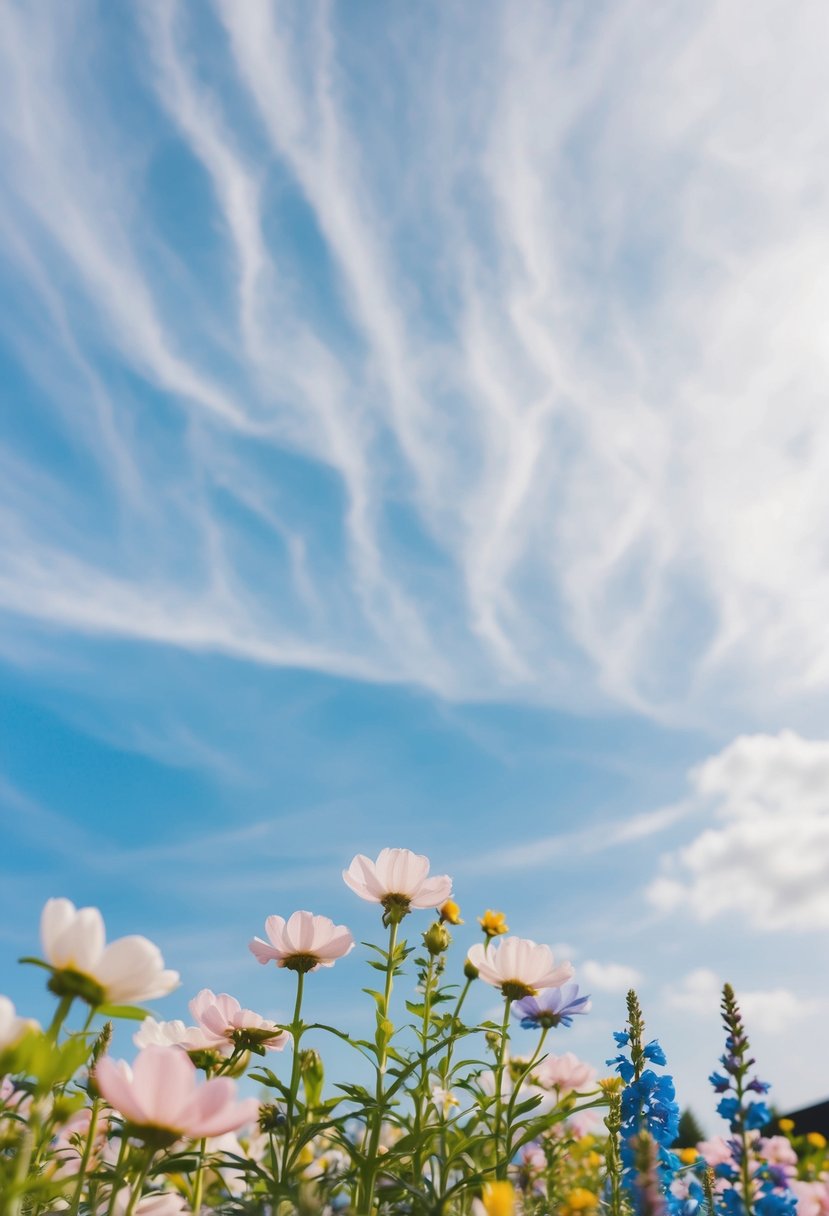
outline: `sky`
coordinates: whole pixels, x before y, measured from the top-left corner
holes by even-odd
[[[646,0],[359,3],[23,3],[0,9],[0,986],[26,1014],[50,1016],[41,976],[14,961],[36,950],[39,909],[50,895],[102,908],[111,937],[140,931],[159,943],[183,985],[154,1011],[175,1018],[206,984],[275,1017],[287,1009],[284,976],[260,969],[245,946],[269,914],[309,907],[377,940],[377,913],[346,890],[339,875],[355,853],[409,846],[452,875],[465,920],[457,945],[470,945],[485,907],[503,908],[514,933],[555,945],[595,1000],[592,1015],[557,1041],[603,1069],[632,983],[669,1056],[680,1094],[710,1131],[719,1130],[705,1078],[721,1050],[717,988],[728,978],[741,995],[761,1068],[783,1110],[829,1095],[825,1034],[829,867],[829,96],[829,24],[820,5],[721,0],[653,5]],[[311,1009],[363,1025],[365,967],[356,953],[312,984]]]

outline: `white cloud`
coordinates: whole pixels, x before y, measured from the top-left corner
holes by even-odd
[[[214,12],[153,0],[118,60],[137,101],[122,124],[91,56],[107,56],[106,30],[91,39],[85,6],[5,6],[2,19],[0,153],[9,169],[0,196],[0,244],[17,303],[10,336],[21,366],[43,392],[55,426],[111,481],[111,511],[92,501],[91,482],[54,484],[31,513],[18,483],[0,484],[0,538],[14,576],[0,584],[0,607],[69,630],[224,649],[262,663],[305,664],[369,679],[408,680],[454,698],[507,696],[581,708],[609,699],[670,720],[706,721],[821,706],[829,685],[827,522],[829,518],[829,354],[825,318],[829,309],[827,29],[816,10],[793,22],[783,0],[761,0],[750,23],[736,0],[653,16],[647,0],[591,8],[514,2],[472,15],[461,5],[382,16],[371,25],[377,54],[343,33],[338,7],[213,4]],[[209,275],[164,230],[154,192],[159,151],[205,173],[196,218],[213,236]],[[293,502],[273,468],[277,457],[304,461],[330,494],[323,537],[313,531],[317,501]],[[164,444],[149,418],[171,411],[183,439],[159,470]],[[282,207],[286,197],[302,214],[316,252],[305,259]],[[258,529],[231,524],[228,498]]]
[[[595,989],[604,992],[619,993],[634,988],[641,982],[642,976],[636,969],[622,964],[614,963],[601,963],[594,960],[587,960],[579,966],[579,973],[580,981],[585,990]]]
[[[690,773],[693,798],[700,810],[713,805],[714,822],[684,847],[663,857],[663,872],[647,891],[651,902],[662,911],[680,909],[701,922],[734,913],[761,930],[825,930],[829,925],[829,742],[805,739],[790,730],[776,735],[741,736]]]
[[[814,1014],[821,1006],[815,999],[800,996],[786,988],[778,987],[773,989],[737,992],[737,998],[750,1035],[755,1030],[772,1035],[790,1029],[793,1024]],[[679,985],[666,991],[665,1000],[670,1008],[714,1021],[718,1014],[723,984],[714,972],[702,967],[687,974]]]

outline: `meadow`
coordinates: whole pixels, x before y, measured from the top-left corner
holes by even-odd
[[[18,1013],[9,997],[0,997],[0,1216],[185,1216],[189,1213],[450,1216],[696,1216],[827,1216],[829,1205],[826,1141],[775,1118],[765,1081],[757,1074],[737,996],[727,984],[722,995],[724,1049],[709,1078],[724,1134],[695,1144],[682,1143],[677,1095],[659,1039],[649,1038],[636,992],[628,992],[625,1022],[608,1045],[605,1076],[567,1050],[567,1029],[591,1010],[568,961],[554,958],[550,947],[510,934],[505,913],[489,909],[477,916],[482,938],[462,958],[453,953],[452,928],[463,921],[448,875],[431,875],[428,859],[403,849],[383,849],[375,861],[358,854],[342,877],[355,896],[377,906],[378,942],[357,944],[347,927],[305,910],[269,917],[249,948],[261,967],[281,971],[294,996],[291,1021],[278,1025],[222,993],[203,988],[189,1003],[192,1022],[158,1020],[143,1007],[176,989],[180,976],[165,967],[159,948],[142,936],[123,937],[107,945],[101,912],[54,897],[42,909],[39,953],[20,962],[41,968],[56,1005],[47,1028]],[[366,1037],[349,1035],[337,1025],[303,1020],[305,988],[355,950],[362,951]],[[345,1043],[360,1061],[352,1078],[326,1076],[325,1051],[303,1045],[307,1033]],[[467,996],[476,983],[491,986],[501,1014],[489,1021],[466,1020]],[[112,1058],[112,1025],[117,1018],[135,1022],[133,1060]],[[512,1031],[519,1026],[535,1035],[530,1054],[513,1054]]]

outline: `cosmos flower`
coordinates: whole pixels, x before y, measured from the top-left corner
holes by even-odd
[[[446,875],[429,877],[430,862],[428,858],[400,848],[384,848],[374,862],[362,854],[356,855],[348,869],[343,871],[343,880],[361,899],[383,905],[385,923],[399,922],[411,909],[425,909],[438,908],[451,898],[452,880]]]
[[[148,1001],[166,995],[179,985],[179,973],[166,969],[159,948],[143,936],[126,936],[105,946],[105,930],[100,911],[93,907],[77,908],[69,899],[48,899],[41,916],[41,939],[44,956],[54,971],[49,987],[59,995],[77,996],[94,1006]]]
[[[468,961],[477,971],[481,979],[493,986],[498,987],[507,998],[516,1000],[535,995],[539,989],[558,987],[567,982],[573,975],[573,968],[569,961],[554,967],[554,959],[550,947],[516,937],[506,937],[497,945],[491,942],[485,946],[479,943],[472,946],[467,954]]]
[[[544,1088],[549,1090],[554,1089],[560,1094],[578,1091],[583,1091],[595,1088],[596,1078],[596,1071],[593,1067],[581,1060],[573,1052],[567,1052],[561,1055],[549,1055],[544,1058],[534,1071],[534,1079]]]
[[[110,1106],[121,1114],[139,1138],[157,1141],[159,1132],[173,1141],[182,1137],[197,1139],[224,1134],[256,1120],[260,1104],[253,1098],[237,1101],[235,1082],[223,1076],[198,1084],[196,1068],[185,1053],[177,1048],[150,1046],[139,1052],[132,1068],[124,1060],[116,1061],[106,1056],[97,1063],[94,1075],[99,1091]]]
[[[21,1017],[16,1014],[15,1007],[11,1000],[5,996],[0,996],[0,1050],[16,1046],[28,1032],[39,1029],[38,1023],[32,1019]]]
[[[288,920],[274,914],[266,919],[265,928],[269,943],[256,936],[249,944],[250,950],[262,965],[274,960],[279,967],[301,972],[315,971],[322,967],[332,967],[337,960],[347,955],[354,947],[354,937],[344,925],[337,925],[327,917],[314,915],[307,911],[295,911]]]
[[[214,1044],[229,1043],[239,1049],[255,1051],[261,1054],[262,1049],[282,1051],[291,1038],[289,1033],[251,1010],[242,1008],[238,1000],[226,993],[216,995],[211,989],[202,989],[189,1004],[189,1008],[202,1030],[213,1039]]]
[[[528,996],[517,1002],[512,1009],[513,1015],[521,1019],[521,1026],[526,1029],[562,1026],[568,1027],[572,1025],[573,1016],[588,1013],[591,1007],[590,996],[579,996],[579,988],[577,984],[571,983],[562,986],[544,989],[538,996]]]
[[[181,1020],[164,1021],[160,1022],[151,1017],[146,1017],[133,1036],[133,1042],[140,1048],[151,1046],[178,1046],[187,1051],[217,1051],[228,1056],[232,1050],[232,1044],[225,1040],[217,1043],[216,1036],[208,1033],[200,1026],[188,1026]]]

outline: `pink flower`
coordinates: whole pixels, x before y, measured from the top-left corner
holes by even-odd
[[[758,1148],[760,1155],[770,1164],[784,1167],[790,1175],[794,1175],[798,1161],[797,1153],[787,1138],[781,1135],[776,1135],[759,1141]]]
[[[165,969],[162,956],[157,946],[143,936],[126,936],[105,946],[105,930],[100,911],[93,907],[77,909],[69,899],[49,899],[45,905],[41,917],[41,940],[45,958],[56,973],[50,983],[58,994],[78,996],[94,1006],[148,1001],[166,995],[179,985],[179,973]]]
[[[199,1025],[216,1044],[229,1043],[238,1048],[260,1052],[263,1048],[282,1051],[291,1038],[290,1034],[274,1023],[263,1018],[252,1010],[242,1008],[238,1000],[227,994],[216,995],[209,989],[202,989],[188,1005]]]
[[[196,1068],[185,1053],[177,1048],[150,1046],[139,1052],[132,1069],[124,1060],[114,1061],[108,1057],[101,1059],[95,1070],[95,1081],[104,1099],[123,1116],[137,1134],[167,1132],[173,1141],[182,1137],[193,1139],[221,1135],[256,1120],[259,1107],[255,1098],[236,1101],[236,1085],[230,1078],[219,1077],[198,1085]]]
[[[538,1066],[534,1073],[534,1079],[545,1089],[554,1089],[560,1094],[588,1090],[595,1087],[596,1071],[593,1067],[581,1060],[573,1053],[569,1051],[559,1056],[549,1054]]]
[[[501,939],[498,943],[476,944],[469,949],[467,958],[484,981],[500,989],[506,997],[514,1000],[533,995],[540,989],[558,987],[567,982],[574,973],[573,965],[566,961],[555,968],[553,955],[548,946],[538,944],[531,940],[509,936]]]
[[[344,881],[361,899],[383,905],[385,923],[398,922],[413,908],[420,909],[437,908],[451,897],[452,883],[448,876],[428,877],[430,866],[429,859],[405,849],[385,848],[379,854],[375,862],[361,854],[356,855],[348,869],[343,872]]]
[[[732,1151],[726,1140],[722,1137],[715,1137],[701,1142],[697,1146],[697,1150],[707,1164],[714,1169],[719,1165],[732,1162]]]
[[[797,1216],[829,1216],[829,1187],[825,1180],[805,1181],[794,1179],[788,1183],[797,1200]]]
[[[262,965],[274,960],[278,966],[303,973],[317,970],[321,967],[332,967],[336,960],[348,954],[354,947],[354,937],[344,925],[337,925],[327,917],[314,915],[307,911],[295,911],[286,922],[281,916],[271,915],[266,919],[265,928],[270,944],[257,937],[249,943],[250,950]]]

